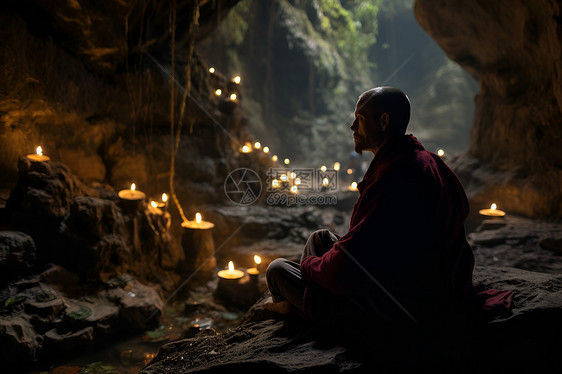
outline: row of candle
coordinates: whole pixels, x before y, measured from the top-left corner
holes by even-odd
[[[120,198],[127,200],[141,200],[147,196],[142,192],[137,190],[134,182],[129,190],[121,190],[118,194]],[[209,228],[214,227],[213,223],[202,220],[200,213],[196,213],[195,221],[186,221],[182,223],[182,227],[201,228]],[[496,204],[492,203],[489,209],[483,209],[479,210],[479,214],[487,216],[491,216],[498,217],[505,216],[505,211],[498,209]],[[279,178],[284,182],[294,178],[294,184],[291,188],[291,192],[296,193],[298,190],[298,186],[301,182],[294,172],[288,174],[284,174]],[[37,146],[35,154],[28,154],[27,157],[32,160],[41,162],[50,160],[50,157],[43,154],[41,146]],[[164,193],[162,195],[162,204],[152,201],[151,205],[155,208],[167,207],[168,196]],[[357,191],[357,182],[353,182],[348,186],[348,190],[353,191]],[[278,188],[282,185],[276,178],[272,182],[272,187]],[[341,163],[337,162],[334,165],[334,170],[338,171]],[[322,183],[325,187],[329,182],[328,178],[324,178]],[[253,145],[257,149],[261,148],[261,144],[257,142]],[[328,168],[324,165],[320,168],[324,173]],[[444,152],[440,148],[438,155],[443,156]],[[269,153],[268,147],[264,147],[264,152]]]
[[[234,265],[233,261],[228,261],[228,268],[223,270],[218,271],[217,275],[223,279],[232,279],[234,280],[242,278],[245,274],[244,271],[236,269]],[[260,275],[260,270],[261,258],[257,255],[254,256],[255,267],[250,268],[246,270],[246,273],[253,277]]]
[[[234,83],[239,84],[241,83],[241,78],[238,74],[237,76],[233,77],[232,80]],[[236,101],[237,99],[237,94],[235,93],[231,93],[229,96],[230,100],[232,101]],[[215,95],[217,96],[221,96],[223,92],[222,89],[218,88],[215,91]],[[213,67],[211,67],[208,69],[209,73],[214,74],[216,71],[217,70]]]

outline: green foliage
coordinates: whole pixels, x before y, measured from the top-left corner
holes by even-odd
[[[339,53],[344,59],[347,65],[354,70],[365,70],[370,64],[367,57],[369,50],[376,42],[376,38],[378,31],[377,17],[382,0],[369,0],[365,1],[353,0],[344,1],[334,0],[316,0],[312,2],[312,7],[316,13],[312,18],[318,19],[315,27],[324,38],[335,45]]]

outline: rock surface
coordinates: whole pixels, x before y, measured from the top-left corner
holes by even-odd
[[[562,127],[559,120],[562,106],[562,69],[560,21],[561,9],[557,2],[532,2],[521,0],[506,0],[487,2],[416,0],[414,8],[418,22],[444,50],[448,56],[467,70],[480,84],[480,91],[475,99],[475,113],[468,154],[457,162],[455,167],[472,197],[483,202],[495,201],[510,211],[530,216],[562,217],[562,154],[558,146],[562,140]]]
[[[263,299],[254,306],[241,326],[218,335],[197,337],[168,344],[163,347],[157,356],[141,373],[148,374],[179,372],[202,373],[213,373],[240,370],[251,373],[270,372],[280,373],[293,372],[313,373],[322,372],[390,372],[427,369],[432,371],[457,370],[464,372],[479,372],[487,367],[505,370],[528,368],[542,369],[546,372],[555,372],[562,362],[557,352],[562,346],[560,335],[562,331],[562,275],[545,274],[504,267],[476,267],[474,281],[490,288],[511,290],[515,292],[513,309],[510,315],[497,318],[486,324],[479,325],[466,336],[455,336],[453,330],[441,335],[403,335],[398,331],[385,332],[381,330],[371,332],[354,326],[352,319],[344,326],[321,326],[292,319],[275,319],[273,315],[262,308]]]
[[[5,349],[0,350],[0,358],[3,368],[13,368],[22,371],[41,361],[46,361],[105,343],[110,338],[122,334],[155,328],[163,311],[163,301],[153,288],[143,285],[133,278],[125,274],[106,283],[104,287],[94,287],[81,283],[77,275],[69,272],[60,266],[54,266],[35,277],[11,284],[9,288],[2,290],[0,310],[0,343]]]

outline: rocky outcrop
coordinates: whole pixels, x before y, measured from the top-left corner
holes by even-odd
[[[0,354],[3,369],[14,370],[9,372],[21,372],[39,362],[43,362],[88,348],[98,346],[121,334],[156,328],[163,310],[163,302],[154,288],[143,285],[129,275],[124,274],[109,281],[104,284],[93,287],[80,282],[78,275],[56,265],[36,276],[14,283],[2,292],[0,311],[0,343],[3,348]]]
[[[562,67],[560,21],[560,8],[557,2],[498,1],[490,2],[416,0],[414,10],[419,23],[445,51],[447,55],[467,70],[480,84],[480,90],[475,100],[475,115],[468,154],[452,164],[462,178],[471,198],[475,200],[479,209],[493,201],[498,202],[509,211],[535,217],[562,217],[562,154],[559,149],[562,136],[560,121],[562,102]]]
[[[301,373],[340,372],[352,373],[429,371],[434,372],[482,372],[486,369],[517,370],[534,368],[543,372],[557,372],[562,361],[557,351],[562,347],[560,338],[562,311],[562,276],[531,272],[505,267],[476,267],[474,281],[487,287],[513,290],[515,294],[513,312],[507,316],[499,316],[490,322],[477,325],[463,334],[452,329],[439,334],[424,332],[411,335],[399,330],[386,331],[380,328],[374,331],[355,324],[352,317],[338,325],[329,326],[307,323],[294,319],[279,319],[262,308],[262,299],[249,312],[241,326],[218,335],[202,335],[163,346],[157,356],[141,373],[148,374],[175,372],[206,373],[237,371],[252,373],[273,372],[278,373],[297,372]]]

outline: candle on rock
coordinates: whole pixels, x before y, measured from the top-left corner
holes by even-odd
[[[36,153],[27,155],[27,158],[33,161],[43,162],[45,161],[49,161],[50,159],[50,157],[43,155],[41,146],[38,146],[36,149]]]
[[[182,240],[182,244],[185,260],[181,268],[182,272],[186,275],[193,275],[196,271],[196,276],[201,279],[209,279],[213,276],[216,265],[216,260],[214,254],[214,242],[211,229],[215,226],[214,223],[203,220],[201,214],[197,212],[193,221],[187,220],[180,225],[183,229]]]
[[[243,153],[248,153],[252,152],[252,147],[251,143],[247,142],[240,148],[240,151]]]
[[[244,272],[240,270],[235,269],[233,262],[234,261],[229,261],[228,265],[228,269],[220,270],[217,274],[220,278],[234,280],[242,278],[244,276]]]
[[[181,226],[185,228],[196,229],[203,229],[201,230],[209,229],[213,228],[215,226],[214,223],[202,220],[202,216],[198,211],[195,216],[195,220],[191,221],[187,220],[187,221],[182,222]]]
[[[497,205],[494,203],[492,203],[490,209],[483,209],[479,210],[479,214],[486,216],[499,217],[501,217],[505,216],[506,213],[504,211],[497,209]]]
[[[254,261],[256,265],[257,266],[248,269],[247,271],[248,275],[249,273],[250,281],[254,282],[258,282],[258,277],[260,273],[260,269],[259,266],[262,262],[260,256],[256,255],[254,255]]]
[[[140,201],[145,199],[146,197],[145,193],[136,189],[136,187],[135,183],[132,183],[130,189],[119,190],[118,194],[119,198],[123,200],[132,201]]]

